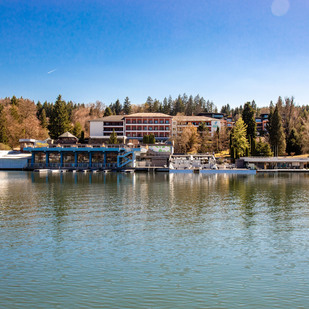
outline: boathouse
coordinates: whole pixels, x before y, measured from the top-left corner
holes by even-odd
[[[25,150],[31,153],[31,158],[28,163],[28,169],[43,169],[47,168],[52,169],[118,169],[134,167],[135,163],[135,156],[134,152],[140,149],[132,149],[125,146],[113,147],[114,148],[102,147],[94,147],[82,145],[79,147],[72,145],[68,147],[54,147],[32,148],[26,148]]]

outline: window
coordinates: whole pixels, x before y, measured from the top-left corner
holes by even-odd
[[[168,132],[169,128],[170,127],[165,127],[165,131],[166,129]]]
[[[126,129],[127,130],[131,130],[131,126],[127,126]]]
[[[146,130],[147,130],[147,126],[144,126],[143,129]]]
[[[147,124],[147,119],[144,119],[143,122],[145,124]]]
[[[148,129],[149,130],[151,131],[153,129],[152,126],[149,126]]]
[[[154,123],[157,124],[158,122],[158,120],[154,120]]]
[[[136,126],[134,126],[133,125],[132,130],[136,130]]]
[[[137,130],[141,130],[141,126],[139,126],[138,125]]]
[[[160,124],[163,124],[164,122],[165,121],[161,119],[160,122]]]
[[[165,123],[168,124],[169,124],[169,120],[165,120]]]
[[[136,120],[132,120],[132,123],[135,124],[136,124]]]
[[[153,123],[152,120],[149,120],[148,123],[151,124]]]
[[[127,119],[126,122],[127,124],[131,124],[131,120]]]
[[[139,124],[143,123],[142,122],[140,119],[136,122]]]

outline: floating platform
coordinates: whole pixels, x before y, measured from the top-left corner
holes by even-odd
[[[195,169],[186,169],[182,170],[176,169],[170,169],[169,172],[172,173],[181,173],[190,174],[194,173],[207,174],[237,174],[250,175],[254,175],[256,174],[256,170],[240,169],[217,169],[203,169],[199,170]]]

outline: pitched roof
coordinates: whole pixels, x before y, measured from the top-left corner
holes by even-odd
[[[77,137],[76,137],[72,134],[70,132],[66,132],[64,133],[57,138],[73,138],[77,139]]]
[[[167,117],[171,117],[171,116],[166,114],[160,113],[137,113],[133,114],[123,116],[126,118],[129,117],[161,117],[159,118]]]
[[[124,116],[122,115],[110,115],[112,116],[108,116],[97,119],[90,120],[90,122],[95,122],[110,121],[123,121]]]

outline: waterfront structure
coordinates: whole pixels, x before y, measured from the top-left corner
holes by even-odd
[[[94,120],[90,120],[90,135],[89,142],[92,143],[96,143],[101,144],[108,141],[109,138],[113,131],[114,130],[117,135],[117,139],[121,141],[125,142],[126,136],[125,138],[124,127],[124,116],[122,115],[110,115],[112,116],[102,117],[104,118]]]
[[[224,124],[223,120],[216,119],[204,116],[175,116],[173,117],[172,136],[175,137],[181,135],[182,132],[185,127],[192,125],[198,128],[200,124],[205,123],[206,126],[210,134],[213,136],[214,132],[216,132],[218,127],[220,130],[221,128]]]
[[[31,158],[28,163],[28,169],[46,169],[44,168],[52,169],[110,169],[133,168],[135,163],[135,156],[134,152],[138,149],[132,149],[122,146],[110,148],[104,147],[90,147],[92,146],[84,147],[74,147],[73,145],[70,147],[53,147],[31,148],[25,148],[25,151],[31,152]]]
[[[242,157],[236,161],[238,167],[242,167],[246,166],[262,170],[301,170],[309,167],[309,158],[303,158],[283,157]]]

